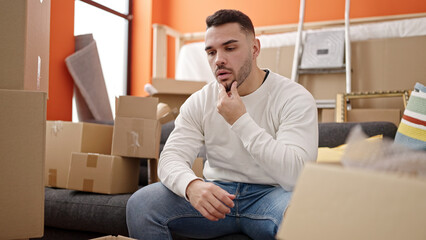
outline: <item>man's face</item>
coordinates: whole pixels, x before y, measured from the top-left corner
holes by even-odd
[[[237,81],[237,86],[240,86],[246,79],[249,75],[252,69],[253,60],[252,56],[253,56],[251,47],[253,42],[250,37],[246,35],[246,33],[242,31],[238,23],[228,23],[215,27],[210,27],[206,33],[205,48],[210,66],[217,81],[225,87],[229,91],[233,81]]]

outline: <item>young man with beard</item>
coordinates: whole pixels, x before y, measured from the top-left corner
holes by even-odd
[[[237,233],[243,233],[254,239],[274,239],[289,201],[297,178],[305,163],[315,161],[317,155],[318,137],[317,111],[315,102],[310,93],[297,83],[268,70],[262,70],[257,66],[256,59],[260,52],[260,42],[256,38],[251,20],[242,12],[234,10],[220,10],[206,19],[207,27],[205,42],[205,49],[209,63],[217,81],[209,83],[202,89],[191,96],[182,106],[175,122],[175,128],[169,137],[160,158],[158,171],[161,182],[149,185],[141,189],[130,198],[127,207],[127,220],[130,236],[141,239],[172,239],[171,232],[191,238],[212,238]],[[191,167],[202,145],[205,145],[207,158],[203,172],[205,179],[197,178]]]

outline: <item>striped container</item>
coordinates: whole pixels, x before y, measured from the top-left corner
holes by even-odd
[[[416,83],[415,88],[410,97],[402,119],[395,137],[395,143],[407,146],[407,147],[418,150],[426,150],[426,87],[420,83]]]

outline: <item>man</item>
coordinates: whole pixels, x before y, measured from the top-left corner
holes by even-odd
[[[314,99],[303,87],[286,78],[267,70],[262,70],[257,66],[256,59],[260,52],[260,41],[256,39],[252,22],[245,14],[235,10],[220,10],[206,19],[207,27],[205,42],[205,49],[209,63],[217,81],[209,83],[202,89],[191,96],[182,106],[175,122],[175,128],[169,137],[160,158],[158,171],[161,182],[149,185],[136,192],[129,200],[127,207],[127,220],[130,236],[142,239],[171,239],[171,232],[191,238],[211,238],[236,233],[243,233],[254,239],[274,239],[297,178],[305,163],[315,161],[317,155],[318,137],[317,111]],[[198,178],[190,168],[202,145],[205,145],[207,158],[203,172],[205,179]]]

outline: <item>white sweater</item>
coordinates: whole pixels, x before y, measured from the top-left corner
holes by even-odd
[[[241,98],[246,108],[247,112],[236,121],[231,127],[217,111],[218,82],[211,82],[197,92],[190,96],[180,109],[180,113],[175,122],[175,128],[169,137],[159,159],[158,175],[163,184],[178,195],[184,197],[187,186],[192,180],[197,179],[191,167],[201,147],[205,144],[207,157],[203,172],[205,179],[212,180],[260,184],[279,185],[288,191],[292,190],[299,174],[306,162],[314,162],[317,156],[318,142],[318,128],[316,104],[311,94],[302,86],[271,71],[264,83],[254,92]]]

